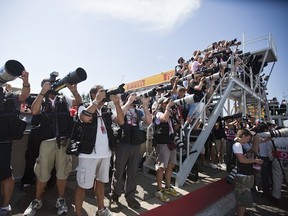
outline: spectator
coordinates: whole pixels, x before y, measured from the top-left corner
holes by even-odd
[[[259,158],[263,160],[263,165],[262,163],[260,172],[261,178],[261,182],[257,184],[258,188],[258,192],[260,188],[263,190],[263,197],[269,199],[271,198],[271,193],[272,173],[272,164],[268,156],[268,147],[270,144],[271,140],[267,138],[263,139],[264,138],[261,138],[256,134],[253,139],[253,143],[258,146],[259,150],[258,151]],[[256,127],[258,128],[255,128],[257,133],[268,132],[269,128],[267,124],[265,123],[261,123]]]
[[[125,123],[121,127],[120,143],[116,146],[115,151],[115,169],[113,174],[112,185],[113,190],[112,193],[112,198],[114,202],[119,203],[119,198],[123,190],[125,193],[125,197],[129,207],[136,209],[140,208],[140,204],[135,198],[136,188],[137,186],[136,181],[136,177],[140,160],[140,148],[142,143],[138,143],[134,141],[132,128],[135,128],[135,130],[140,130],[141,124],[138,124],[142,121],[149,126],[152,122],[152,116],[148,109],[149,98],[141,97],[143,111],[137,108],[134,103],[136,100],[136,94],[130,94],[126,102],[122,108],[123,112],[125,116]],[[122,178],[126,170],[126,176],[125,180]]]
[[[237,130],[236,127],[237,121],[232,119],[227,119],[225,125],[226,143],[226,159],[227,171],[230,172],[234,165],[232,160],[233,156],[233,154],[232,147],[235,142],[236,134]]]
[[[80,104],[82,103],[82,99],[77,90],[77,85],[73,85],[65,84],[74,96],[75,100],[67,96],[60,96],[55,90],[51,89],[52,82],[51,84],[49,80],[45,79],[42,82],[42,87],[41,91],[33,102],[32,104],[31,111],[34,116],[39,116],[39,133],[38,135],[41,142],[38,157],[35,164],[34,170],[36,177],[36,197],[29,205],[23,214],[25,216],[32,216],[36,214],[36,211],[42,207],[42,200],[43,192],[51,176],[51,172],[55,165],[57,181],[56,181],[58,192],[58,197],[56,202],[57,214],[60,215],[69,211],[64,196],[67,179],[69,174],[72,169],[72,158],[65,153],[68,141],[68,136],[70,135],[73,124],[73,120],[69,112],[69,107]]]
[[[1,127],[0,140],[0,164],[1,162],[0,171],[0,184],[1,188],[2,202],[0,208],[0,215],[12,215],[12,211],[10,203],[14,188],[14,179],[12,173],[11,162],[12,140],[16,138],[11,136],[16,132],[23,134],[25,127],[23,131],[19,128],[15,127],[18,119],[18,115],[20,112],[20,103],[24,101],[30,95],[29,73],[24,69],[20,77],[23,81],[23,85],[21,93],[14,93],[8,90],[8,92],[0,86],[0,108],[0,121]],[[9,127],[10,123],[14,126]],[[5,109],[5,107],[9,107],[10,109]],[[9,106],[4,105],[9,104]],[[9,119],[6,118],[9,116]]]
[[[201,67],[203,62],[203,57],[201,56],[201,52],[199,51],[195,51],[194,54],[194,60],[191,64],[191,69],[192,73],[195,73],[200,70]]]
[[[184,77],[189,74],[190,74],[189,63],[188,61],[187,63],[183,57],[180,57],[178,60],[178,65],[175,66],[175,76],[179,77],[180,78]]]
[[[226,135],[221,121],[217,121],[214,126],[213,130],[212,131],[213,137],[213,141],[215,145],[212,145],[211,154],[211,163],[212,161],[211,167],[213,168],[217,167],[214,165],[217,164],[216,158],[217,159],[220,166],[223,166],[223,157],[226,152]]]
[[[273,99],[269,101],[269,108],[271,115],[278,115],[279,109],[279,103],[277,98],[275,97],[273,97]]]
[[[260,159],[251,158],[251,154],[249,154],[248,149],[245,147],[250,140],[252,136],[251,132],[247,129],[241,129],[237,131],[236,141],[233,147],[233,152],[237,159],[237,173],[235,177],[235,194],[237,206],[237,211],[239,216],[244,216],[247,208],[252,207],[253,201],[251,190],[253,186],[254,182],[253,167],[253,163],[261,164],[264,162]]]
[[[154,114],[154,123],[155,125],[153,141],[156,146],[156,162],[155,166],[156,170],[157,190],[155,196],[164,202],[169,202],[169,198],[165,195],[170,194],[174,196],[180,196],[180,193],[175,190],[171,185],[171,178],[174,167],[176,163],[176,148],[175,144],[170,141],[174,139],[174,130],[172,124],[170,113],[171,112],[171,108],[174,104],[169,98],[161,97],[158,102],[158,107]],[[165,189],[162,188],[162,183],[164,172],[165,174]]]
[[[203,102],[200,102],[205,95],[206,88],[205,85],[205,77],[199,74],[197,74],[194,79],[190,82],[187,92],[189,94],[194,94],[194,97],[195,103],[189,104],[189,111],[187,117],[187,119],[190,124],[194,124],[195,122],[196,128],[199,126],[199,118],[202,108],[203,110],[204,104]]]
[[[5,91],[8,92],[12,92],[12,85],[8,83],[5,83],[4,88],[5,86]]]
[[[82,142],[82,145],[79,151],[77,171],[77,185],[75,193],[75,201],[76,215],[80,216],[85,195],[85,190],[94,187],[94,192],[97,198],[97,205],[98,209],[96,213],[97,216],[109,216],[113,214],[110,211],[104,204],[104,193],[105,191],[104,184],[109,182],[109,174],[110,160],[112,152],[111,149],[115,143],[113,143],[113,132],[111,126],[113,121],[120,125],[124,124],[124,115],[120,105],[120,98],[116,95],[110,95],[110,99],[114,102],[116,113],[112,110],[107,109],[104,105],[106,96],[106,93],[102,86],[96,85],[90,89],[90,98],[92,102],[85,110],[82,106],[82,113],[80,108],[79,110],[81,122],[90,123],[94,125],[91,133],[86,134],[87,136],[92,135],[92,143],[86,143]]]
[[[268,155],[272,163],[273,187],[272,185],[272,202],[278,205],[281,199],[281,188],[283,180],[285,180],[284,175],[286,176],[286,181],[287,181],[288,175],[288,166],[286,165],[288,160],[288,137],[276,137],[278,138],[273,138],[271,142],[268,145]],[[287,185],[287,182],[285,182],[284,183]]]
[[[287,111],[287,105],[286,100],[282,100],[279,108],[278,114],[281,115],[286,115]]]

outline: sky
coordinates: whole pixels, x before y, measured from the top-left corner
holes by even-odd
[[[272,0],[160,0],[20,0],[0,0],[0,24],[1,28],[0,41],[1,52],[0,57],[0,68],[10,59],[18,60],[30,74],[31,92],[38,93],[41,89],[41,80],[48,77],[52,71],[60,72],[58,78],[62,78],[79,67],[83,68],[87,74],[87,79],[77,85],[80,93],[88,93],[93,84],[102,84],[106,89],[115,87],[123,83],[127,83],[173,69],[177,63],[178,58],[182,56],[186,59],[190,59],[194,50],[202,50],[215,41],[238,39],[252,39],[262,35],[271,34],[276,45],[278,61],[274,65],[268,84],[268,98],[277,97],[279,101],[288,96],[287,74],[288,64],[287,58],[288,34],[284,23],[288,18],[288,1]],[[269,74],[273,63],[269,63],[264,69],[264,74]],[[19,78],[10,82],[14,86],[21,86],[22,82]],[[60,90],[67,94],[68,89]]]

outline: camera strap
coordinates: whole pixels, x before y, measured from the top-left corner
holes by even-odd
[[[98,117],[100,120],[100,127],[102,134],[106,134],[107,132],[106,133],[106,128],[103,120],[102,115],[101,116],[97,109],[96,108],[97,119]]]
[[[58,116],[57,111],[57,107],[58,99],[57,101],[58,97],[55,102],[55,123],[56,141],[58,148],[60,148],[61,142],[60,136],[59,133]]]

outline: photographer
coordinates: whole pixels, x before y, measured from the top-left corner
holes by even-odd
[[[66,154],[65,152],[68,142],[68,136],[70,135],[73,124],[73,120],[70,115],[69,108],[82,103],[82,99],[77,90],[77,85],[66,84],[66,85],[73,95],[74,99],[67,96],[60,95],[54,90],[50,88],[52,84],[50,79],[44,79],[42,82],[42,87],[41,91],[33,102],[31,108],[32,116],[38,116],[39,139],[41,140],[38,159],[37,157],[34,169],[36,177],[36,197],[30,204],[23,214],[24,215],[35,215],[37,210],[42,207],[42,198],[43,192],[50,177],[52,169],[55,165],[57,181],[56,182],[58,190],[58,198],[56,202],[57,214],[60,215],[68,212],[68,209],[64,195],[67,178],[72,168],[72,160],[71,156]]]
[[[205,78],[206,77],[201,74],[195,74],[195,78],[190,82],[187,92],[189,94],[194,94],[195,98],[195,103],[191,104],[189,104],[189,111],[187,117],[187,121],[191,124],[193,124],[197,120],[196,127],[200,126],[199,125],[199,119],[200,113],[203,108],[205,104],[203,102],[199,102],[202,100],[206,93],[208,93],[207,96],[211,95],[214,89],[214,80],[210,80],[209,87],[207,87],[207,81],[206,83]]]
[[[119,144],[115,147],[115,169],[113,174],[112,183],[112,198],[114,202],[119,203],[119,198],[124,190],[125,194],[125,197],[129,207],[136,209],[140,208],[140,203],[135,199],[136,187],[137,187],[136,180],[140,158],[140,152],[141,144],[143,144],[144,139],[142,140],[139,138],[146,138],[146,133],[141,133],[141,121],[149,126],[152,122],[152,116],[148,109],[148,106],[150,98],[148,97],[141,97],[143,111],[135,106],[135,101],[137,100],[136,95],[132,93],[122,100],[126,103],[122,107],[123,112],[125,116],[124,119],[125,123],[121,126],[120,133],[120,140]],[[126,178],[124,181],[123,176],[126,171]]]
[[[268,145],[268,156],[272,163],[272,176],[273,180],[272,193],[272,202],[277,205],[281,204],[280,203],[281,197],[281,191],[282,183],[286,184],[287,187],[288,169],[288,139],[287,135],[283,135],[283,137],[274,137]],[[281,127],[277,127],[276,131],[280,129],[281,131]]]
[[[233,146],[233,152],[237,159],[236,166],[237,164],[237,173],[235,179],[235,194],[237,207],[237,211],[239,216],[244,216],[247,208],[252,208],[253,200],[251,190],[253,186],[254,182],[254,177],[253,164],[262,164],[264,160],[252,158],[253,152],[250,151],[254,148],[247,149],[248,143],[251,140],[252,136],[251,132],[247,129],[243,128],[238,130],[235,143]]]
[[[10,201],[13,193],[14,187],[14,179],[12,174],[11,161],[12,145],[12,141],[15,137],[10,137],[10,135],[15,133],[19,129],[16,126],[20,111],[20,103],[24,101],[28,97],[30,93],[29,74],[24,68],[22,74],[19,78],[23,80],[23,85],[21,93],[8,92],[0,86],[0,94],[1,98],[0,105],[0,126],[1,130],[0,137],[0,164],[1,162],[0,171],[0,179],[2,202],[0,208],[0,215],[12,215],[12,210],[10,205]],[[25,128],[20,133],[20,134],[24,132]],[[9,119],[7,120],[7,117],[8,115]]]
[[[258,154],[259,158],[263,160],[263,165],[262,163],[260,172],[261,178],[261,182],[255,181],[258,187],[258,193],[260,187],[264,193],[262,194],[264,198],[269,199],[271,198],[272,175],[272,164],[268,156],[268,147],[271,143],[271,139],[269,138],[262,138],[260,137],[256,134],[253,138],[253,144],[257,146],[255,147],[258,148]],[[268,132],[269,128],[268,124],[262,122],[255,126],[253,130],[254,132],[259,133]]]
[[[175,132],[173,126],[171,111],[172,106],[174,106],[174,102],[167,98],[163,97],[158,100],[158,106],[154,113],[153,120],[155,126],[154,131],[153,139],[153,143],[156,149],[156,165],[155,163],[157,186],[157,190],[154,195],[163,202],[169,202],[169,197],[168,199],[167,194],[178,197],[181,194],[175,190],[171,185],[171,178],[174,167],[176,163],[176,146],[173,141]],[[162,188],[162,183],[164,172],[165,174],[165,189]]]
[[[120,103],[120,99],[117,95],[111,94],[107,99],[107,93],[101,85],[95,85],[90,90],[90,98],[92,102],[86,109],[79,110],[80,116],[80,120],[85,123],[91,125],[90,128],[89,133],[85,132],[85,142],[82,142],[79,151],[77,171],[77,184],[75,194],[75,207],[77,216],[81,216],[82,206],[85,196],[85,190],[94,187],[95,196],[97,197],[96,202],[98,209],[95,215],[112,215],[109,209],[104,204],[105,183],[109,183],[109,175],[110,161],[112,153],[112,148],[116,145],[112,129],[112,121],[119,125],[124,125],[124,115]],[[109,99],[114,103],[116,112],[104,106],[105,102]]]
[[[183,57],[180,57],[178,60],[178,65],[175,66],[175,76],[179,77],[180,78],[181,78],[191,73],[189,66],[189,62],[187,60],[187,63]]]

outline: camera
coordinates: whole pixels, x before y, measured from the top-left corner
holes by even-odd
[[[235,166],[230,172],[227,177],[226,180],[227,183],[232,184],[234,181],[235,177],[237,173],[237,166]]]
[[[157,89],[155,88],[152,89],[146,92],[139,95],[137,96],[139,97],[143,97],[147,98],[150,97],[154,97],[157,93]],[[162,89],[161,87],[160,89]]]
[[[105,97],[103,101],[105,102],[109,102],[110,100],[110,95],[114,95],[121,94],[125,92],[124,85],[125,85],[123,82],[122,84],[118,86],[118,87],[114,89],[109,89],[111,90],[107,89],[105,90],[106,94],[106,99]]]
[[[191,104],[196,102],[198,102],[194,100],[194,96],[195,98],[194,94],[186,96],[183,98],[174,100],[174,102],[173,100],[174,104],[183,106],[187,104]]]
[[[15,60],[10,60],[6,62],[3,67],[0,68],[0,86],[1,86],[7,82],[14,80],[18,77],[22,75],[23,70],[25,70],[24,66],[19,62]]]
[[[71,85],[79,83],[85,80],[86,80],[87,76],[86,71],[82,68],[78,67],[75,71],[71,72],[64,77],[64,78],[56,80],[56,77],[60,74],[57,72],[52,72],[50,75],[49,82],[52,84],[51,89],[57,92],[62,89],[66,87],[66,83],[70,84]]]
[[[227,46],[232,46],[237,45],[235,46],[241,45],[241,41],[237,41],[237,38],[234,39],[229,41],[227,41]]]
[[[184,143],[182,141],[179,137],[180,136],[175,135],[174,137],[174,141],[177,147],[179,148],[183,148],[184,147]]]
[[[205,81],[214,80],[218,79],[222,77],[221,72],[213,74],[209,76],[207,76],[205,77]]]
[[[203,75],[212,73],[212,74],[216,73],[221,69],[227,67],[228,63],[229,62],[222,62],[214,64],[214,67],[208,68],[204,67],[200,69],[202,70],[198,71],[203,74]]]
[[[262,138],[271,138],[284,137],[288,137],[288,128],[281,128],[283,129],[279,129],[273,130],[269,132],[266,132],[258,133],[256,134]]]

